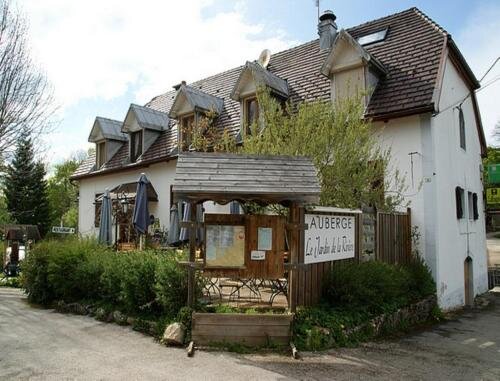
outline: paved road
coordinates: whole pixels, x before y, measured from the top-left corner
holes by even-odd
[[[487,241],[488,263],[488,267],[496,266],[500,266],[500,238],[495,238],[500,235],[500,232],[495,232],[493,233],[487,233]]]
[[[400,340],[371,343],[357,349],[344,349],[318,355],[309,354],[299,361],[276,355],[237,355],[214,352],[197,352],[194,358],[187,358],[184,349],[166,348],[156,343],[151,339],[125,327],[102,323],[88,317],[60,314],[47,310],[30,307],[23,296],[16,290],[0,288],[0,380],[22,379],[137,380],[143,379],[240,380],[331,379],[342,380],[365,379],[455,379],[483,379],[500,380],[500,296],[496,305],[480,312],[467,312],[458,319]]]

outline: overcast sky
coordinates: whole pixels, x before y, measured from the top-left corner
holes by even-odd
[[[182,80],[191,81],[243,64],[247,60],[254,60],[265,47],[274,52],[317,38],[317,10],[314,0],[184,0],[180,1],[148,0],[92,0],[78,1],[56,0],[18,0],[19,5],[29,19],[33,53],[53,84],[60,109],[57,129],[47,138],[48,148],[47,159],[53,163],[63,160],[76,150],[88,148],[87,140],[95,115],[123,120],[130,103],[144,104],[153,97],[167,91]],[[321,9],[332,9],[337,16],[337,25],[346,28],[415,6],[450,32],[479,79],[500,53],[500,2],[491,0],[417,1],[396,0],[362,1],[321,0]],[[491,132],[494,125],[500,118],[500,80],[482,90],[478,95],[487,140],[492,143]],[[486,84],[500,75],[500,62],[482,83]]]

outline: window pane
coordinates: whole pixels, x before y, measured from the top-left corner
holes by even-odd
[[[465,150],[466,149],[465,132],[465,124],[463,111],[460,107],[459,112],[459,125],[460,143],[460,147],[464,149]]]
[[[464,217],[464,190],[460,187],[457,186],[455,189],[456,201],[456,213],[457,219],[460,219]]]
[[[192,142],[192,136],[193,130],[195,123],[195,119],[194,115],[190,115],[190,116],[183,117],[181,120],[182,136],[182,149],[188,149]]]
[[[97,164],[98,168],[100,168],[104,165],[106,161],[105,142],[101,142],[103,143],[98,143],[96,149]]]
[[[468,216],[470,220],[472,220],[474,219],[473,208],[473,196],[472,192],[468,192]]]
[[[473,216],[474,220],[478,220],[479,215],[478,210],[478,198],[477,193],[473,193]]]
[[[256,98],[254,98],[246,101],[246,119],[247,133],[251,133],[250,127],[251,128],[253,124],[257,122],[259,117],[259,111],[258,102]]]
[[[136,131],[138,132],[133,132],[131,135],[131,161],[134,162],[136,161],[138,157],[142,154],[142,131]]]

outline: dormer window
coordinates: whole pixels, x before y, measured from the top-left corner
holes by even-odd
[[[179,133],[180,135],[179,140],[181,143],[181,151],[187,151],[192,143],[193,130],[195,127],[195,122],[196,118],[194,113],[186,115],[180,117],[180,128]]]
[[[106,155],[106,145],[105,141],[97,143],[96,144],[96,161],[97,169],[99,169],[105,164],[107,160]]]
[[[259,107],[256,95],[260,89],[264,88],[268,90],[272,96],[281,101],[287,100],[289,96],[289,91],[288,84],[286,80],[267,70],[267,65],[263,66],[256,62],[247,62],[243,68],[232,90],[230,97],[234,100],[240,102],[241,108],[241,117],[242,133],[248,134],[251,133],[251,126],[259,121]]]
[[[373,91],[377,86],[381,78],[386,75],[387,71],[380,61],[367,51],[362,45],[378,42],[386,36],[387,28],[382,31],[363,36],[357,40],[352,37],[347,31],[341,30],[336,37],[329,53],[321,68],[321,73],[331,79],[331,91],[332,101],[345,98],[355,98],[362,96],[364,105],[367,106]]]
[[[138,130],[140,131],[131,132],[130,135],[130,161],[132,162],[136,162],[139,157],[141,156],[142,152],[142,130]]]
[[[101,169],[119,150],[124,144],[127,144],[127,135],[121,132],[122,122],[102,117],[96,117],[91,132],[89,136],[88,141],[95,144],[96,152],[96,159],[95,166],[96,170]]]
[[[243,117],[245,128],[245,133],[248,134],[252,133],[251,129],[254,124],[258,123],[259,115],[259,107],[257,97],[253,96],[243,100]]]

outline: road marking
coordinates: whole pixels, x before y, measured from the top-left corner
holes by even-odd
[[[475,338],[469,338],[471,339],[467,339],[462,342],[462,344],[469,344],[474,342],[478,340]]]
[[[495,342],[487,341],[489,342],[486,342],[478,346],[478,347],[482,349],[495,345]]]

